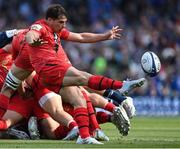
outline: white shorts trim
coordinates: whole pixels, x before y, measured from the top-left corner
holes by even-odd
[[[42,108],[43,106],[47,101],[53,97],[59,95],[53,92],[49,92],[51,93],[48,93],[41,97],[39,101],[39,104]]]

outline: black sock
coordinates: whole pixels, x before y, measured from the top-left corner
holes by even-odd
[[[126,97],[121,95],[119,92],[119,91],[114,90],[110,89],[108,89],[104,92],[103,96],[109,98],[113,100],[113,104],[115,101],[116,104],[115,105],[118,103],[119,104],[123,103],[121,102],[123,101],[127,98]]]

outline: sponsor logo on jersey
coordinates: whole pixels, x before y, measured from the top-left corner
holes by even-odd
[[[34,30],[41,31],[39,30],[43,27],[42,26],[38,24],[35,24],[31,26],[31,29]]]

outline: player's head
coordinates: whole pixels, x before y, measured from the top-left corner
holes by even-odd
[[[52,29],[54,32],[58,32],[62,30],[66,25],[67,19],[67,15],[65,9],[59,4],[53,4],[49,6],[46,12],[46,20],[48,24]]]

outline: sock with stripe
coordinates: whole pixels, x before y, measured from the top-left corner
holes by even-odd
[[[106,113],[107,112],[97,112],[96,116],[97,118],[98,123],[101,124],[108,122],[111,122],[111,115]]]
[[[115,80],[113,80],[109,78],[101,76],[94,75],[90,77],[88,81],[88,87],[92,89],[98,90],[111,89],[120,89],[122,86],[123,82]]]
[[[74,118],[78,125],[79,130],[79,134],[81,138],[86,138],[90,136],[89,131],[89,118],[87,108],[81,107],[74,109]]]
[[[78,126],[76,122],[73,120],[74,121],[70,121],[68,125],[69,131],[73,129],[74,127]]]
[[[57,139],[61,139],[65,138],[69,131],[69,128],[65,127],[66,126],[59,125],[59,127],[58,127],[54,130],[54,134],[56,138]]]
[[[116,106],[112,103],[108,102],[105,106],[104,109],[110,112],[113,112]]]
[[[90,135],[92,131],[93,134],[93,131],[99,128],[100,130],[100,127],[97,121],[94,109],[92,105],[91,101],[87,95],[86,92],[82,91],[83,95],[86,100],[89,117],[90,129]]]

